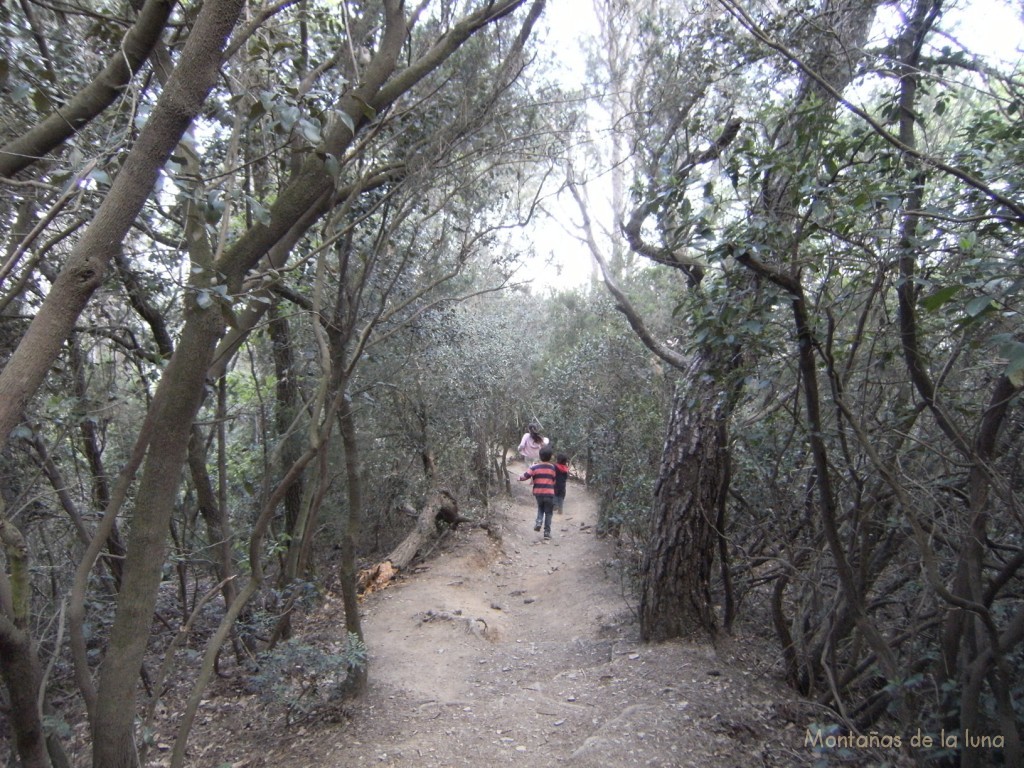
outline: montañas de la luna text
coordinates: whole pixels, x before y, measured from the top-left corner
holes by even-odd
[[[871,731],[866,734],[839,734],[827,733],[821,729],[809,729],[805,731],[804,747],[831,749],[899,749],[908,744],[911,748],[970,749],[1001,749],[1004,745],[1004,737],[1000,735],[976,735],[966,728],[963,733],[947,733],[943,729],[937,736],[919,731],[911,736],[885,734]]]

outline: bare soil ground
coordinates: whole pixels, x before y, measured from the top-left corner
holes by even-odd
[[[370,694],[361,704],[347,705],[342,717],[320,719],[286,729],[254,713],[255,697],[245,702],[213,692],[190,742],[190,765],[280,768],[382,766],[426,768],[448,766],[679,766],[726,767],[811,765],[815,757],[803,744],[805,727],[814,715],[771,676],[770,660],[759,661],[768,644],[755,637],[734,640],[727,655],[701,643],[640,644],[632,610],[620,584],[612,543],[595,535],[596,505],[580,485],[570,484],[564,514],[556,515],[550,543],[532,530],[534,506],[527,484],[515,484],[514,497],[503,503],[501,537],[492,537],[479,528],[461,527],[428,561],[391,587],[366,598],[364,624],[370,655]],[[321,627],[342,627],[339,600],[330,602],[311,620]]]

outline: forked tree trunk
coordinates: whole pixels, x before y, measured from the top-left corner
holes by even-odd
[[[717,624],[710,589],[711,573],[714,559],[719,499],[727,479],[726,414],[721,413],[727,396],[709,375],[700,373],[708,368],[702,356],[696,355],[690,370],[697,374],[688,387],[680,387],[676,392],[655,493],[651,539],[643,562],[640,613],[641,636],[646,641],[658,641],[702,632],[715,633]]]

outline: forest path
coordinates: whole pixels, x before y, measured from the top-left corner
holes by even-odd
[[[503,522],[500,542],[478,528],[460,528],[448,543],[405,579],[365,599],[363,624],[370,653],[370,691],[366,701],[354,708],[348,723],[299,734],[264,753],[265,765],[350,767],[355,766],[435,767],[516,765],[531,768],[547,766],[794,766],[811,757],[779,712],[786,694],[750,670],[719,662],[710,646],[678,642],[650,646],[639,643],[633,615],[619,582],[611,543],[595,536],[596,502],[580,484],[569,484],[564,513],[555,515],[552,541],[546,542],[532,529],[535,509],[528,483],[517,483],[513,474],[513,495],[497,513]]]

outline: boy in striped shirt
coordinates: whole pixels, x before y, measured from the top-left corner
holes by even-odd
[[[539,452],[540,462],[529,467],[520,477],[520,481],[532,479],[533,493],[537,503],[537,515],[534,530],[539,532],[543,523],[544,531],[544,539],[551,539],[551,525],[554,500],[556,473],[555,466],[551,463],[552,453],[551,447],[545,446]]]

